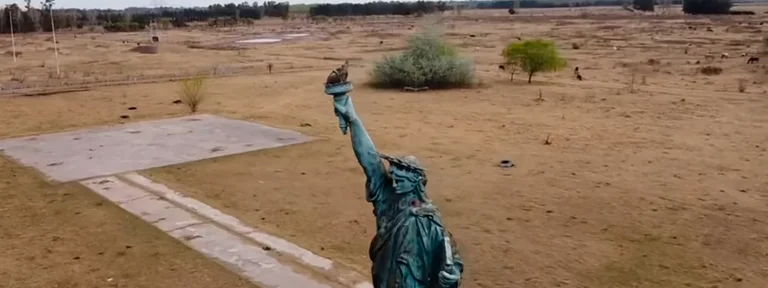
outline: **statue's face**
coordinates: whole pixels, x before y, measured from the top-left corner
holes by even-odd
[[[391,166],[390,171],[392,178],[392,184],[395,189],[397,194],[412,192],[416,187],[416,183],[411,178],[411,173],[405,170],[395,166]]]

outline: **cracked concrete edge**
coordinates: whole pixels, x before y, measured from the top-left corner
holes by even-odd
[[[223,227],[255,242],[268,246],[278,252],[292,257],[302,264],[314,268],[323,274],[349,287],[360,288],[373,288],[363,275],[341,264],[316,254],[284,239],[271,235],[250,227],[238,219],[195,199],[184,195],[160,183],[154,181],[135,172],[119,174],[117,177],[157,195],[182,208],[198,215]]]

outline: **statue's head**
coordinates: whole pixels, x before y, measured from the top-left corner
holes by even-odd
[[[425,203],[430,201],[426,195],[426,187],[427,181],[426,170],[420,166],[418,159],[414,156],[392,157],[384,154],[380,154],[381,158],[389,161],[389,173],[392,180],[392,184],[395,189],[395,194],[403,198],[410,198]]]

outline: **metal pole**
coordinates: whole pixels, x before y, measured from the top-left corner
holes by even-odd
[[[51,17],[52,32],[54,45],[55,57],[56,62],[57,76],[61,75],[60,74],[60,71],[57,42],[56,37],[54,23],[54,19],[52,5],[49,6],[50,19]]]
[[[15,41],[14,34],[12,16],[12,12],[10,8],[9,10],[9,16],[10,28],[12,43],[12,49],[14,64],[17,60],[15,45]]]

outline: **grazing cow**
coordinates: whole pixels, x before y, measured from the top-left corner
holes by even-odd
[[[750,57],[747,62],[747,64],[758,63],[760,59],[757,57]]]
[[[723,52],[722,54],[721,52],[720,58],[723,59],[728,58],[730,57],[729,53]]]

